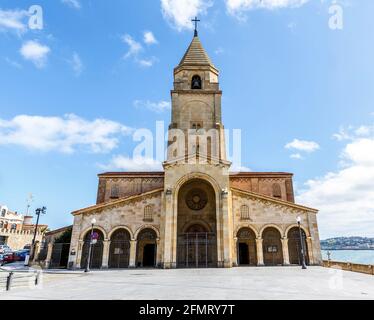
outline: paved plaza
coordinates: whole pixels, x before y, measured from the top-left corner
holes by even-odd
[[[310,267],[306,270],[302,270],[298,267],[242,267],[229,269],[173,269],[169,270],[157,269],[133,269],[113,271],[92,271],[86,274],[82,272],[62,272],[44,273],[42,284],[34,289],[26,288],[15,288],[8,292],[0,292],[0,299],[77,299],[81,300],[90,299],[174,299],[178,300],[201,299],[374,299],[374,276],[319,267]]]

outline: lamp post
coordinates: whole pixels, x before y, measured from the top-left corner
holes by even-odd
[[[29,267],[29,263],[30,259],[34,259],[35,255],[35,242],[38,229],[40,214],[46,214],[46,209],[48,209],[44,206],[41,208],[37,208],[35,211],[36,216],[37,214],[37,219],[34,231],[33,239],[32,241],[30,254],[28,259],[25,260],[25,265]]]
[[[300,249],[301,255],[302,269],[307,269],[305,261],[304,243],[302,236],[301,225],[301,218],[299,215],[297,218],[298,227],[299,227],[300,245],[301,251]]]
[[[86,260],[85,272],[89,272],[90,270],[91,250],[92,252],[93,237],[94,225],[96,224],[96,220],[94,217],[91,221],[91,230],[90,239],[88,255],[87,262]]]
[[[34,245],[36,238],[37,231],[38,227],[40,214],[46,214],[46,209],[47,209],[44,205],[42,208],[38,208],[35,210],[36,216],[37,214],[37,219],[34,231],[34,237],[33,235],[32,245]]]

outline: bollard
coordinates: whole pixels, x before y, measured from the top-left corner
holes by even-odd
[[[6,287],[6,291],[9,291],[10,290],[13,276],[13,272],[10,272],[7,278]]]
[[[35,282],[35,286],[37,286],[39,282],[39,280],[40,272],[38,272],[40,271],[36,272]]]

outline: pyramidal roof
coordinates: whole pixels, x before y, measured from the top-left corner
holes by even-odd
[[[213,66],[211,67],[215,68],[209,57],[203,47],[198,36],[196,35],[195,35],[192,41],[185,54],[180,62],[178,66],[179,67],[187,65],[189,66],[204,65]]]

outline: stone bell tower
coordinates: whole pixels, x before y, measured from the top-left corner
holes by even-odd
[[[222,92],[219,87],[219,71],[212,63],[201,43],[196,28],[194,36],[187,50],[179,64],[174,70],[174,86],[171,91],[172,107],[171,121],[168,134],[168,147],[167,158],[163,165],[165,171],[164,186],[164,213],[161,224],[161,240],[160,244],[163,248],[162,264],[164,268],[173,268],[179,265],[177,256],[181,251],[178,242],[185,226],[179,224],[183,219],[188,223],[204,224],[206,219],[198,211],[189,213],[188,209],[184,209],[187,199],[182,198],[188,188],[194,188],[197,194],[193,199],[199,201],[205,196],[203,191],[200,197],[199,191],[204,185],[208,184],[212,191],[211,203],[206,205],[212,208],[209,214],[210,220],[211,231],[216,242],[214,257],[216,267],[232,267],[232,224],[229,206],[229,170],[231,163],[226,160],[226,153],[221,111],[221,100]]]
[[[219,87],[219,71],[213,64],[204,49],[198,36],[196,31],[191,43],[179,64],[174,70],[174,88],[171,92],[172,108],[171,123],[169,127],[169,144],[167,161],[196,154],[217,160],[226,160],[226,153],[221,112],[221,100],[222,92]],[[183,132],[185,140],[179,139]],[[175,143],[177,139],[179,143]]]

